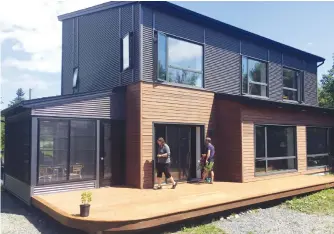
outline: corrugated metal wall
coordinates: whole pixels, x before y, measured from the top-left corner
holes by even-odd
[[[36,186],[32,188],[32,196],[37,195],[54,193],[65,192],[77,190],[90,189],[94,189],[96,181],[95,180],[93,181],[89,181],[75,182],[69,183],[55,184],[39,186]]]
[[[63,33],[62,76],[62,94],[69,94],[73,93],[72,85],[73,73],[73,69],[77,66],[79,67],[78,92],[86,92],[110,89],[120,85],[125,85],[130,83],[134,80],[139,80],[134,75],[138,75],[139,55],[133,57],[137,59],[133,63],[135,68],[120,72],[121,66],[121,38],[128,32],[133,31],[134,35],[135,53],[139,53],[138,47],[139,35],[139,4],[133,4],[106,10],[63,21]],[[135,16],[138,17],[135,21]]]
[[[269,48],[265,48],[252,42],[243,40],[239,38],[234,38],[222,33],[183,20],[145,7],[143,7],[143,75],[142,79],[146,81],[151,81],[155,78],[154,65],[153,29],[158,30],[176,36],[198,42],[204,45],[204,62],[205,88],[211,91],[237,95],[241,95],[241,65],[240,56],[241,54],[263,60],[269,62],[269,99],[276,101],[282,101],[282,67],[286,66],[302,70],[306,70],[310,73],[305,76],[305,93],[308,97],[304,99],[306,105],[317,105],[317,91],[315,87],[317,82],[316,73],[316,62],[306,62],[292,55],[288,55],[272,50]]]
[[[27,184],[15,178],[10,176],[11,175],[4,174],[4,185],[6,190],[7,190],[14,195],[27,204],[30,205],[31,191],[31,187]]]

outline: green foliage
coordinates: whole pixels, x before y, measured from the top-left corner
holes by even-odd
[[[83,192],[81,195],[81,200],[82,204],[89,204],[92,200],[92,194],[89,190],[88,192]]]
[[[312,214],[318,214],[333,215],[334,217],[334,189],[326,189],[308,196],[297,198],[296,197],[291,200],[285,202],[283,205],[293,210],[294,210],[305,213]]]
[[[217,227],[213,225],[208,224],[206,225],[202,225],[194,227],[188,228],[183,228],[181,232],[179,233],[184,234],[218,234],[225,234],[225,232]]]
[[[11,106],[21,102],[21,101],[25,100],[24,96],[25,94],[22,88],[19,88],[16,92],[16,97],[11,101],[10,102],[8,106],[10,107]]]
[[[334,53],[333,56],[333,63],[332,67],[328,72],[328,74],[324,74],[320,82],[321,84],[321,86],[318,91],[319,101],[319,105],[323,107],[334,108]]]

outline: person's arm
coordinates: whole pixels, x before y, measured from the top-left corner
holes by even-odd
[[[210,149],[208,149],[206,157],[206,161],[207,163],[210,156],[210,152],[211,153]]]
[[[166,153],[162,154],[160,154],[160,157],[169,157],[170,155],[170,150],[169,146],[165,145],[165,147],[164,145]]]

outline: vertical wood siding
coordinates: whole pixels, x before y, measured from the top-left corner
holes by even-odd
[[[243,106],[241,115],[242,123],[242,157],[243,171],[242,169],[243,182],[247,182],[259,180],[269,179],[274,177],[289,176],[296,174],[305,174],[323,171],[318,169],[314,170],[306,170],[306,126],[334,126],[334,119],[325,115],[312,113],[291,111],[286,110],[250,107]],[[254,162],[255,157],[254,138],[254,124],[267,124],[290,125],[297,126],[297,150],[298,172],[273,175],[267,176],[255,177],[254,172],[255,167]]]
[[[132,84],[127,87],[126,96],[126,150],[125,155],[126,159],[126,163],[125,184],[132,187],[141,188],[141,163],[142,159],[141,148],[141,82],[136,84]]]
[[[153,131],[152,127],[154,122],[160,122],[192,124],[204,124],[207,131],[211,119],[213,118],[213,109],[212,111],[214,97],[213,93],[205,91],[201,91],[183,88],[178,88],[165,85],[156,85],[148,83],[141,83],[141,100],[142,104],[141,111],[141,133],[142,137],[141,144],[142,153],[141,160],[141,187],[146,188],[152,188],[152,156],[153,142],[152,135]]]
[[[242,178],[241,179],[242,174],[241,145],[242,134],[241,129],[241,112],[240,105],[231,101],[219,100],[215,100],[215,104],[216,120],[215,125],[214,135],[212,139],[216,148],[215,167],[215,176],[217,180],[222,181],[241,182]]]

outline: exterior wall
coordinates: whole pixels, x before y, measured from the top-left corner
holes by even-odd
[[[141,83],[136,85],[140,90],[141,101],[140,106],[140,129],[141,138],[137,137],[140,141],[140,151],[136,149],[136,153],[133,156],[141,152],[140,171],[140,188],[152,188],[153,174],[152,161],[153,153],[152,151],[154,147],[153,142],[153,122],[169,123],[196,124],[205,125],[205,130],[208,130],[210,124],[213,117],[213,104],[214,94],[211,92],[194,90],[192,89],[180,88],[164,85],[156,85],[149,83]],[[136,126],[137,122],[128,128]],[[132,139],[131,135],[126,138]],[[134,165],[136,163],[132,161]]]
[[[63,192],[66,192],[80,190],[94,189],[95,188],[99,186],[95,183],[97,183],[94,179],[93,181],[72,182],[70,183],[52,184],[48,185],[36,186],[32,187],[32,196],[36,195],[47,194]]]
[[[31,195],[31,187],[27,184],[7,174],[4,174],[4,186],[6,190],[7,190],[15,196],[27,204],[30,205],[31,199],[30,201]]]
[[[125,151],[126,162],[125,185],[134,187],[141,188],[141,151],[141,88],[141,83],[127,85],[126,96],[126,138]]]
[[[215,110],[216,114],[215,129],[212,139],[216,149],[215,168],[215,179],[221,181],[242,182],[242,173],[241,142],[242,136],[240,120],[241,122],[241,105],[237,103],[231,101],[223,100],[215,100]]]
[[[290,176],[296,174],[309,174],[323,171],[326,169],[307,169],[306,154],[306,126],[334,126],[333,118],[331,118],[325,115],[302,112],[298,112],[281,109],[274,109],[251,107],[243,106],[241,114],[242,126],[242,181],[247,182],[268,179],[275,177]],[[297,167],[298,171],[294,173],[287,173],[265,176],[256,177],[254,173],[255,166],[254,163],[254,154],[255,150],[254,141],[254,124],[269,124],[292,125],[297,126]]]
[[[73,81],[73,72],[75,67],[79,68],[78,78],[79,82],[79,87],[77,92],[90,92],[100,90],[111,89],[117,86],[126,85],[134,81],[139,79],[139,46],[140,42],[139,11],[139,4],[128,4],[123,6],[109,9],[69,19],[63,21],[62,50],[62,87],[61,91],[62,95],[73,93],[72,85]],[[133,69],[129,69],[121,73],[121,39],[130,31],[134,32],[134,44]]]
[[[119,93],[107,94],[103,97],[94,98],[80,101],[70,100],[67,101],[63,104],[54,104],[50,103],[44,107],[37,108],[32,110],[32,116],[72,117],[88,118],[109,119],[124,119],[124,106],[125,98],[124,93]]]
[[[204,65],[205,87],[208,91],[237,95],[241,95],[241,55],[245,55],[266,61],[268,62],[269,84],[269,99],[275,101],[282,101],[282,96],[283,92],[282,87],[283,83],[282,76],[282,67],[287,66],[305,71],[305,105],[318,105],[317,96],[317,71],[316,62],[312,61],[307,61],[289,54],[283,54],[270,48],[266,48],[253,42],[240,38],[231,37],[227,33],[215,31],[197,24],[151,9],[147,7],[143,7],[143,36],[142,40],[143,56],[143,80],[152,82],[156,75],[154,61],[155,56],[153,38],[153,30],[157,30],[178,37],[198,42],[204,46]]]

